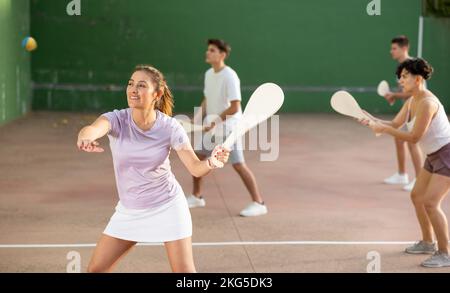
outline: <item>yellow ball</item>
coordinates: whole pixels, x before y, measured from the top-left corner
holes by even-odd
[[[37,48],[37,43],[35,39],[31,37],[26,37],[22,42],[22,47],[23,47],[28,51],[30,52],[36,50]]]

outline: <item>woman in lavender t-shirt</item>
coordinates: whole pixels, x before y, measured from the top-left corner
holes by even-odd
[[[173,100],[172,95],[161,72],[149,65],[141,65],[136,67],[128,83],[127,90],[127,99],[129,108],[106,113],[100,116],[93,124],[83,128],[79,133],[77,144],[79,149],[88,152],[100,152],[104,151],[95,140],[107,134],[109,138],[119,199],[116,209],[97,245],[88,267],[88,272],[110,272],[118,260],[138,242],[164,242],[171,267],[173,272],[195,272],[191,243],[192,229],[191,217],[183,191],[171,171],[169,156],[171,149],[175,150],[182,161],[192,175],[200,177],[208,173],[211,169],[223,167],[223,163],[228,161],[229,151],[219,146],[214,150],[211,157],[203,162],[199,160],[192,149],[189,139],[182,126],[172,116]]]

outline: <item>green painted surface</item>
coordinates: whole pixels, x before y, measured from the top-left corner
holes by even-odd
[[[3,124],[21,116],[29,111],[31,104],[31,94],[30,77],[31,73],[30,66],[30,53],[24,50],[21,46],[22,39],[29,35],[29,0],[0,0],[0,124]]]
[[[447,112],[450,113],[450,84],[449,80],[450,76],[450,18],[425,18],[424,23],[424,44],[425,42],[423,57],[429,61],[433,65],[434,73],[428,84],[430,90],[439,97],[446,107]]]
[[[365,9],[370,0],[324,0],[318,1],[276,0],[192,0],[188,1],[172,0],[159,1],[149,0],[82,0],[81,16],[68,16],[65,11],[68,1],[33,0],[31,10],[32,32],[40,43],[40,49],[33,55],[32,76],[36,86],[33,103],[35,109],[86,111],[102,111],[125,106],[124,90],[111,90],[111,86],[124,86],[134,65],[141,63],[153,64],[166,74],[170,86],[174,89],[176,112],[188,112],[201,101],[204,72],[209,68],[204,62],[205,40],[212,37],[223,38],[232,45],[233,51],[228,62],[237,72],[241,80],[244,101],[248,99],[254,86],[269,81],[278,83],[285,89],[286,99],[282,112],[330,112],[329,99],[335,88],[365,89],[363,93],[352,91],[364,107],[374,112],[392,112],[400,106],[389,107],[386,102],[375,94],[375,88],[379,81],[386,79],[393,85],[396,64],[389,56],[390,39],[395,35],[406,34],[411,38],[413,55],[417,52],[418,21],[421,5],[420,0],[396,0],[382,1],[382,16],[368,16]],[[438,24],[440,33],[434,33],[425,38],[424,54],[431,53],[430,60],[448,64],[448,54],[441,53],[449,44],[449,29]],[[440,81],[450,74],[448,66],[438,65],[439,71],[431,83],[441,95],[449,96],[450,92],[446,83]],[[441,38],[439,50],[435,48],[435,38]]]

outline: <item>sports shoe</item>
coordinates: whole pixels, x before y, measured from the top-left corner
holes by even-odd
[[[247,217],[265,215],[263,214],[267,214],[268,211],[266,205],[258,203],[259,202],[253,202],[246,207],[240,212],[240,216]]]
[[[415,178],[414,180],[413,180],[409,183],[403,187],[403,190],[411,192],[413,190],[416,180]]]
[[[389,177],[384,180],[384,183],[394,185],[398,184],[405,185],[409,183],[408,174],[403,174],[395,173],[395,174]]]
[[[201,197],[197,197],[191,194],[186,197],[188,204],[189,208],[204,207],[205,207],[206,203],[204,199]]]
[[[433,254],[433,255],[420,264],[425,267],[434,268],[446,267],[450,267],[450,258],[448,254],[443,252],[437,251]]]
[[[405,249],[405,252],[411,254],[433,254],[437,251],[436,244],[434,243],[428,243],[424,241],[418,241],[413,245]]]

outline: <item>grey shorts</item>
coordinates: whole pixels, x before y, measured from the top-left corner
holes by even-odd
[[[437,174],[445,176],[450,177],[450,143],[449,143],[437,151],[431,154],[427,155],[424,166],[424,169],[431,173]]]

